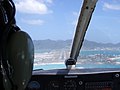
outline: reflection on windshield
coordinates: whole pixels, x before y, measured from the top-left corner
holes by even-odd
[[[35,63],[36,64],[47,64],[52,63],[50,64],[54,63],[52,64],[59,63],[64,63],[64,60],[68,58],[69,54],[68,55],[68,50],[61,49],[63,50],[59,49],[61,50],[52,50],[48,52],[38,53],[35,54],[35,60],[36,58]]]
[[[64,40],[66,41],[62,40],[58,41],[52,40],[36,40],[34,41],[35,49],[35,58],[34,65],[35,69],[40,69],[38,68],[46,69],[65,68],[65,60],[69,58],[70,49],[71,41],[73,40]],[[40,66],[42,67],[39,67]]]

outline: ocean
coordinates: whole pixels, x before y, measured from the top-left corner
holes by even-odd
[[[85,50],[87,51],[83,50],[85,51],[81,51],[80,55],[89,55],[102,54],[107,56],[108,54],[108,56],[112,55],[110,56],[120,55],[120,50]]]
[[[97,64],[78,64],[77,63],[76,68],[120,68],[120,65],[116,65],[104,64],[99,65]],[[52,69],[65,69],[66,68],[65,64],[48,64],[44,65],[40,65],[34,66],[33,70],[34,68],[34,70],[37,69],[49,70]]]

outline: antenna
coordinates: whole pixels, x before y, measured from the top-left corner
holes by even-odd
[[[66,62],[65,63],[67,68],[70,69],[76,65],[77,59],[77,58],[79,55],[80,50],[82,46],[83,40],[84,42],[84,37],[86,32],[92,16],[94,10],[97,2],[99,0],[84,0],[83,5],[81,9],[81,11],[80,15],[78,19],[78,24],[77,22],[76,30],[74,38],[72,47],[70,55],[70,58],[66,60]]]

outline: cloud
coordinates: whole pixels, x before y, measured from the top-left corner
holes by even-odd
[[[53,0],[46,0],[46,2],[51,3],[53,3]]]
[[[116,10],[120,10],[120,4],[116,4],[104,3],[103,8],[105,9]]]
[[[78,16],[80,14],[77,12],[72,12],[74,16]]]
[[[33,14],[45,14],[52,13],[52,11],[48,9],[47,5],[46,4],[43,0],[19,0],[15,2],[16,7],[17,11],[24,13]],[[52,0],[46,0],[49,2],[47,3],[52,3]]]
[[[22,19],[22,22],[30,25],[43,25],[44,23],[44,21],[39,19],[35,20],[37,19],[33,19],[25,20],[27,19]]]
[[[74,16],[74,20],[72,21],[72,25],[75,25],[76,26],[78,22],[79,12],[72,12],[73,16]]]

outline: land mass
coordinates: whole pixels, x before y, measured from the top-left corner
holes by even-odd
[[[51,49],[49,50],[54,49],[61,49],[70,48],[72,45],[72,40],[68,39],[70,40],[55,40],[57,41],[48,39],[46,40],[33,40],[35,48],[35,50],[40,50]],[[84,40],[82,48],[85,49],[90,49],[88,50],[92,49],[105,48],[115,48],[119,49],[120,47],[120,43],[115,44],[111,43],[99,43],[94,41]]]
[[[79,55],[77,63],[82,64],[82,65],[85,64],[96,64],[94,65],[99,64],[97,65],[108,64],[113,65],[113,64],[117,65],[120,64],[120,51],[119,53],[120,47],[120,43],[115,44],[111,43],[100,43],[92,41],[85,40],[83,43],[82,50],[83,48],[83,53],[82,51],[80,55]],[[34,60],[35,65],[45,64],[54,63],[64,63],[67,58],[68,60],[70,53],[70,47],[72,46],[71,43],[72,45],[72,40],[56,40],[58,41],[51,40],[47,39],[49,40],[34,40],[33,43],[34,41],[35,51],[35,62]]]

